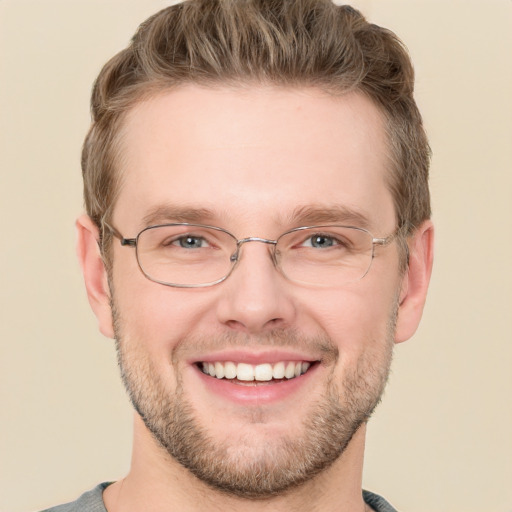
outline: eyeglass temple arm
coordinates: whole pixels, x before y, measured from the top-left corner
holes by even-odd
[[[377,245],[384,246],[388,245],[396,238],[398,234],[398,230],[384,238],[373,238],[372,240],[372,244]]]
[[[403,225],[399,227],[395,230],[395,231],[386,237],[382,238],[373,238],[371,242],[375,245],[385,246],[389,244],[398,237],[403,234],[406,233],[406,227],[407,226]]]
[[[137,240],[136,242],[136,238],[132,238],[130,239],[124,238],[118,230],[107,223],[103,221],[103,227],[107,229],[108,229],[113,236],[119,239],[122,246],[136,246]]]
[[[373,238],[372,243],[375,245],[385,246],[389,244],[398,237],[406,232],[406,226],[400,226],[395,232],[384,238]],[[410,254],[409,252],[409,248],[406,242],[404,246],[406,264],[408,267]]]
[[[372,244],[376,245],[385,246],[389,244],[395,238],[396,234],[393,234],[385,238],[373,238],[372,240]]]

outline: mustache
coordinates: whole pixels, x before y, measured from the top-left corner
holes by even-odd
[[[264,348],[291,348],[317,355],[320,360],[326,364],[337,361],[339,357],[339,349],[327,335],[307,336],[294,329],[277,329],[267,332],[253,335],[235,331],[213,336],[203,335],[188,336],[179,341],[172,351],[171,360],[175,362],[193,354],[243,347],[251,349]]]

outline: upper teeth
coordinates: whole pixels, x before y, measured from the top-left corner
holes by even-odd
[[[310,366],[310,362],[279,362],[272,364],[268,363],[253,365],[245,363],[223,362],[202,362],[202,368],[203,372],[219,379],[225,378],[228,379],[237,379],[243,381],[269,381],[273,379],[281,379],[285,378],[289,379],[300,376],[308,370]]]

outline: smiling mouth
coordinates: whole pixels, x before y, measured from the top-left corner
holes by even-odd
[[[305,374],[317,362],[303,361],[283,361],[275,363],[266,363],[255,365],[245,363],[223,362],[201,362],[197,363],[198,368],[205,374],[217,379],[224,379],[242,383],[270,382],[275,381],[291,380]]]

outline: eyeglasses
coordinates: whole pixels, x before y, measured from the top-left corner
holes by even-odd
[[[228,278],[240,260],[242,244],[257,242],[273,246],[270,255],[276,268],[289,280],[298,283],[322,287],[335,287],[359,280],[369,272],[375,252],[375,246],[387,246],[396,236],[396,232],[385,238],[376,238],[366,229],[350,226],[333,225],[298,227],[285,232],[275,240],[256,237],[238,239],[231,233],[221,228],[207,225],[184,223],[173,223],[146,227],[134,238],[125,238],[113,227],[103,224],[120,242],[122,246],[135,247],[137,262],[143,274],[150,280],[167,286],[189,288],[214,286]]]

